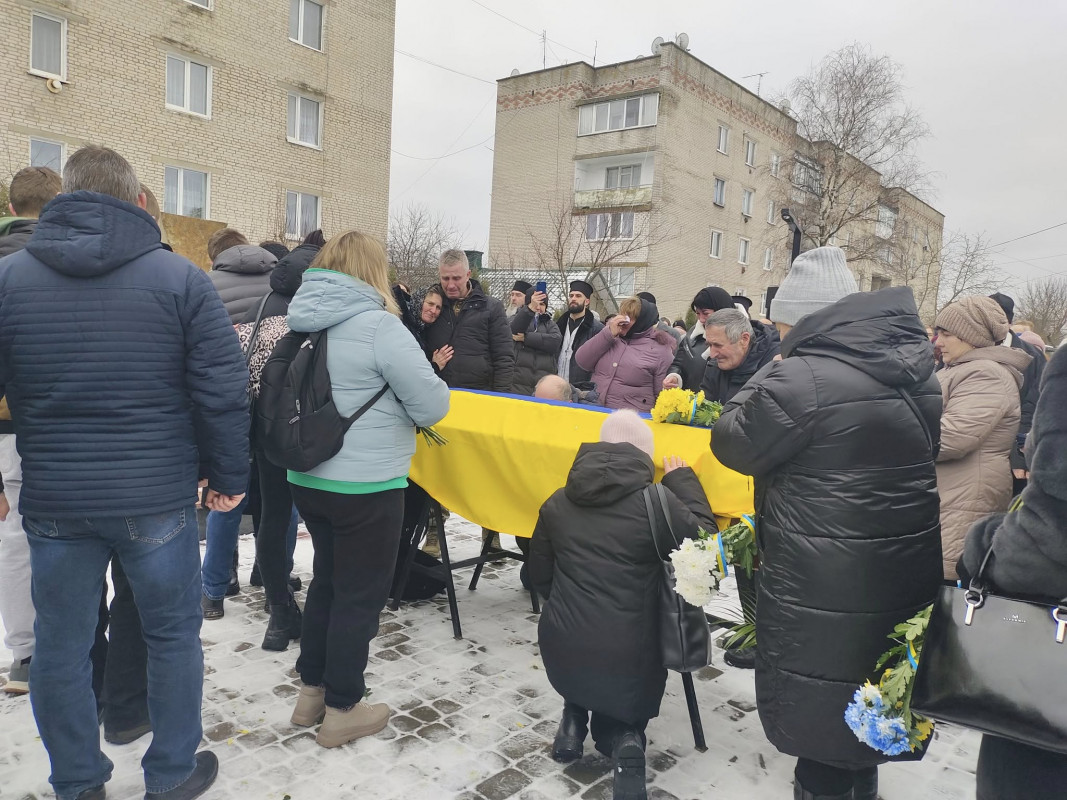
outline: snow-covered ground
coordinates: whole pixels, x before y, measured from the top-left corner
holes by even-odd
[[[594,753],[567,767],[552,762],[549,752],[562,703],[548,683],[537,651],[536,618],[518,579],[518,564],[488,565],[476,592],[467,591],[470,569],[455,574],[464,639],[455,641],[445,599],[402,606],[398,612],[384,611],[367,673],[373,701],[390,703],[395,715],[383,733],[331,751],[316,746],[313,733],[288,723],[299,682],[293,667],[299,648],[273,654],[259,648],[266,622],[262,590],[243,585],[241,594],[226,601],[226,618],[203,624],[206,669],[203,714],[206,745],[220,756],[220,777],[204,800],[331,800],[335,798],[502,800],[608,799],[611,795],[610,762]],[[695,677],[708,748],[703,754],[694,748],[680,677],[671,674],[660,717],[650,722],[648,754],[650,797],[660,800],[765,800],[791,798],[793,760],[778,753],[765,739],[755,708],[752,672],[726,667],[717,647],[713,664]],[[978,735],[941,725],[923,762],[882,767],[880,796],[885,800],[962,800],[973,797]],[[48,762],[34,724],[28,697],[0,696],[0,799],[53,798],[48,782]],[[102,745],[117,767],[106,791],[112,800],[142,798],[144,790],[139,764],[148,736],[129,746]],[[481,530],[453,516],[447,526],[455,560],[476,554]],[[296,572],[309,582],[312,557],[311,541],[302,535],[297,547]],[[246,536],[241,542],[242,582],[247,581],[253,555],[253,542]],[[5,678],[11,654],[0,648],[0,679]]]

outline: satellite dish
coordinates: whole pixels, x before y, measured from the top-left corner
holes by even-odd
[[[786,114],[789,115],[791,112],[791,102],[787,99],[783,99],[780,105],[780,109]]]
[[[688,50],[690,40],[688,34],[683,32],[676,35],[676,42],[679,47],[684,50]]]
[[[510,76],[514,77],[520,75],[520,73],[519,69],[515,68],[510,72]]]
[[[661,50],[661,46],[665,43],[663,37],[657,36],[652,43],[652,53],[657,56]]]

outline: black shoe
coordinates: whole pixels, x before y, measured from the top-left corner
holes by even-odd
[[[258,587],[263,586],[263,583],[259,568],[258,561],[254,562],[249,580],[249,585]]]
[[[108,743],[116,745],[125,745],[133,742],[152,731],[152,727],[151,722],[146,720],[140,724],[124,730],[116,731],[111,731],[105,726],[104,738]]]
[[[741,669],[755,669],[756,648],[753,646],[742,649],[725,649],[723,659],[729,665]]]
[[[633,731],[627,731],[619,736],[615,741],[612,754],[613,762],[613,800],[647,800],[647,793],[645,781],[645,759],[644,748],[639,735]]]
[[[224,599],[222,598],[216,600],[203,595],[201,602],[204,620],[214,620],[224,618]]]
[[[878,776],[877,767],[855,772],[853,784],[853,796],[854,800],[877,800],[878,796]]]
[[[240,586],[237,569],[238,565],[238,551],[235,549],[233,556],[230,574],[230,580],[226,590],[225,596],[229,597],[240,593]]]
[[[155,793],[146,792],[144,800],[191,800],[199,796],[213,784],[218,774],[218,758],[210,751],[201,751],[196,754],[196,766],[191,776],[178,786],[165,792]]]
[[[794,781],[794,800],[853,800],[853,793],[851,790],[845,794],[831,795],[815,794],[808,791],[802,787],[799,781]]]
[[[302,581],[300,577],[291,575],[288,579],[288,583],[290,587],[294,592],[302,590]]]
[[[573,712],[565,705],[564,710],[554,741],[552,753],[552,758],[559,763],[566,763],[582,758],[584,751],[584,742],[588,729],[588,720],[581,715]]]
[[[270,616],[266,633],[261,647],[266,650],[275,651],[282,651],[286,650],[290,641],[299,639],[301,634],[302,620],[302,614],[294,599],[290,596],[288,604],[270,606]]]
[[[89,789],[84,790],[77,795],[76,800],[105,800],[106,796],[105,788],[103,784]]]

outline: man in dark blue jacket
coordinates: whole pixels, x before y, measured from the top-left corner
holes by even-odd
[[[236,334],[208,276],[182,257],[164,251],[132,167],[114,151],[89,145],[71,156],[64,170],[63,193],[47,205],[25,250],[0,260],[0,392],[6,392],[23,460],[24,478],[20,504],[31,552],[33,594],[37,610],[37,641],[31,676],[33,711],[52,766],[51,782],[59,800],[102,800],[113,764],[101,751],[88,656],[93,642],[100,588],[111,555],[119,557],[137,599],[148,649],[148,703],[155,737],[143,760],[147,796],[153,800],[187,800],[205,791],[217,774],[217,760],[211,752],[200,752],[203,657],[200,642],[200,563],[194,503],[198,481],[205,481],[207,506],[226,511],[240,501],[248,481],[247,373]]]

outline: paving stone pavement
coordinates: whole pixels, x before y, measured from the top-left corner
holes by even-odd
[[[610,800],[610,761],[594,753],[566,767],[553,762],[549,754],[562,703],[547,681],[536,646],[536,617],[518,580],[518,565],[488,565],[475,592],[467,591],[470,569],[457,573],[457,592],[465,639],[455,641],[444,597],[383,611],[367,674],[372,701],[389,703],[395,713],[383,733],[331,751],[316,746],[313,733],[288,723],[299,682],[294,669],[298,646],[277,654],[259,648],[266,625],[262,590],[244,585],[239,596],[227,599],[225,619],[204,623],[205,677],[203,713],[205,745],[220,756],[219,780],[203,799],[326,800],[349,798],[421,800],[562,800]],[[792,758],[782,756],[766,741],[755,710],[753,674],[724,665],[718,647],[712,665],[695,676],[708,752],[695,751],[679,675],[670,676],[660,715],[648,727],[649,798],[657,800],[792,798]],[[887,765],[881,769],[881,800],[962,800],[973,797],[978,735],[940,725],[926,758],[920,763]],[[19,800],[54,797],[47,782],[48,764],[26,697],[0,696],[0,799]],[[150,739],[146,738],[129,746],[102,745],[116,767],[106,792],[111,800],[132,800],[144,794],[139,762]],[[450,545],[455,559],[477,554],[481,529],[454,517],[448,523]],[[298,541],[296,573],[309,582],[313,549],[306,535]],[[241,543],[241,578],[248,579],[254,545],[246,536]],[[0,678],[5,678],[11,654],[0,648]]]

